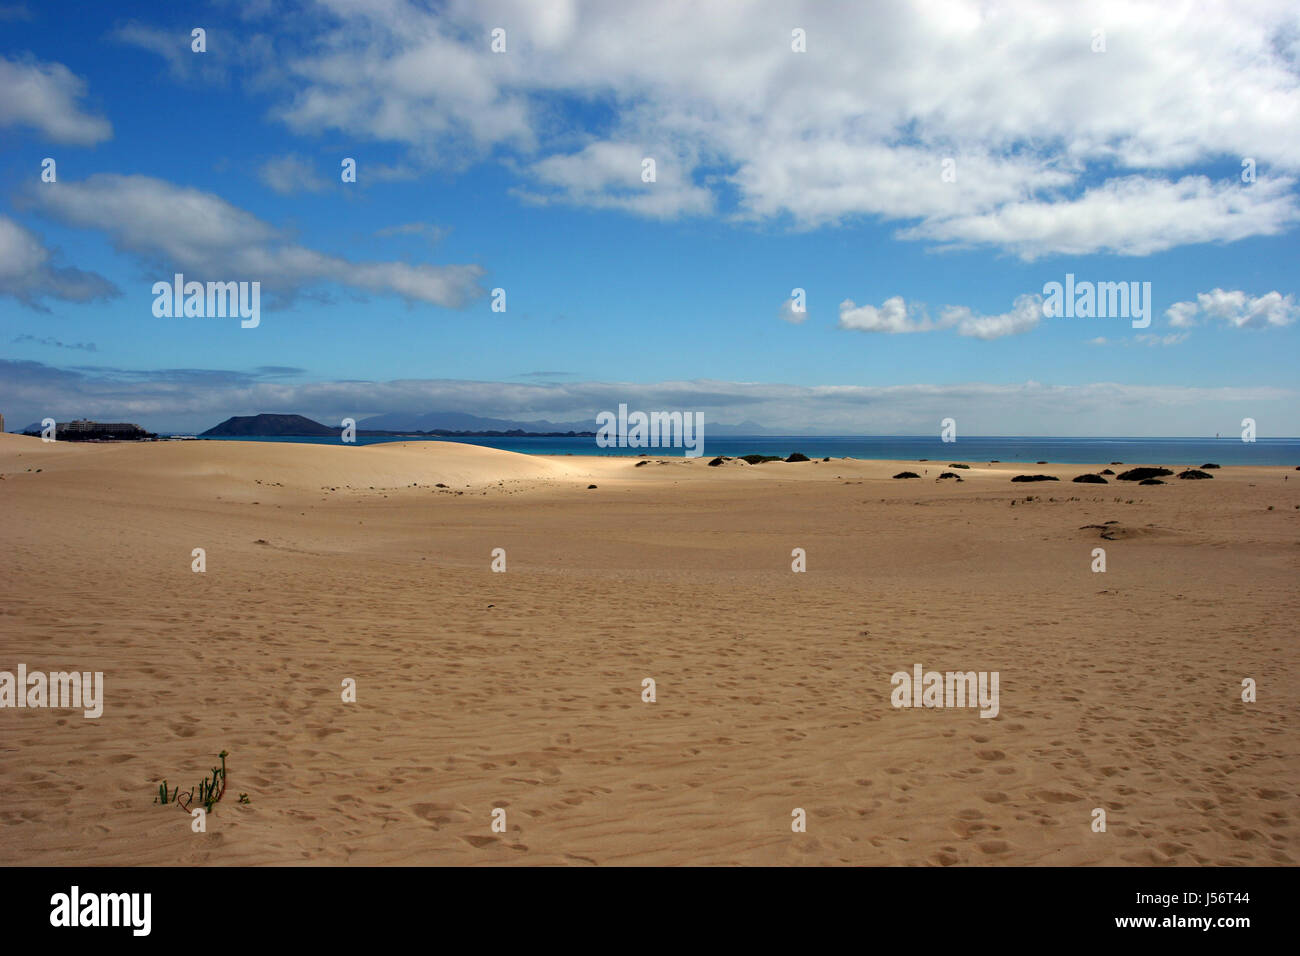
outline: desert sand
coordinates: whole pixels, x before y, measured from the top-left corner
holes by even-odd
[[[1297,646],[1300,474],[1286,468],[1223,467],[1207,482],[1071,484],[1073,475],[1106,467],[970,463],[962,482],[934,480],[947,463],[844,461],[708,466],[707,459],[532,457],[448,442],[355,447],[229,442],[76,445],[0,435],[0,563],[4,584],[0,669],[103,671],[104,715],[46,709],[0,709],[0,864],[920,864],[1295,864],[1300,857]],[[1000,712],[891,707],[892,673],[924,669],[999,672]],[[190,787],[228,749],[229,792],[197,834],[182,809],[152,803],[160,780]],[[1017,473],[1058,474],[1062,482],[1011,484]],[[1093,548],[1106,548],[1107,572],[1091,571]],[[806,549],[807,572],[792,573],[792,549]],[[493,548],[506,549],[507,572],[491,571]],[[1242,679],[1256,680],[1258,700],[1242,702]],[[794,808],[806,810],[807,832],[791,832]],[[492,809],[505,808],[505,833],[492,832]],[[193,548],[206,550],[206,571],[191,571]],[[1093,808],[1106,810],[1106,832],[1093,832]],[[642,702],[642,679],[655,680],[656,701]],[[356,681],[356,702],[341,700],[346,678]],[[891,480],[904,467],[922,479]]]

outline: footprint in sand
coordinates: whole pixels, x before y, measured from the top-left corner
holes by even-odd
[[[1070,802],[1076,802],[1083,799],[1082,795],[1064,791],[1040,790],[1031,795],[1046,803],[1056,804]]]

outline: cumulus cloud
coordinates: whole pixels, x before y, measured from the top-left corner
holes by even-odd
[[[1277,234],[1297,221],[1296,179],[1300,172],[1300,108],[1294,4],[1278,0],[1171,7],[1166,2],[1018,0],[995,4],[972,0],[847,5],[804,2],[783,7],[778,17],[763,3],[695,4],[451,0],[434,10],[406,1],[321,0],[331,27],[291,42],[281,59],[272,115],[299,133],[337,130],[353,137],[405,145],[413,168],[448,167],[498,154],[523,178],[516,193],[528,201],[569,203],[657,218],[722,214],[811,228],[863,216],[897,223],[905,240],[1001,248],[1022,258],[1107,251],[1141,256],[1179,245]],[[1257,159],[1261,177],[1249,186],[1223,170],[1223,157]],[[638,178],[641,154],[658,157],[660,183],[645,189]],[[807,30],[807,53],[790,51],[791,25]],[[507,29],[507,53],[490,51],[490,30]],[[1105,24],[1107,52],[1091,52],[1092,30]],[[956,180],[942,178],[943,160],[952,159]]]
[[[796,311],[794,307],[795,303],[792,298],[784,300],[778,311],[778,317],[791,324],[799,325],[808,320],[810,314],[805,307],[802,311]]]
[[[839,305],[839,327],[850,330],[894,334],[924,332],[938,327],[928,318],[924,306],[917,304],[908,306],[901,296],[893,296],[878,307],[870,305],[857,306],[852,300],[846,299]]]
[[[531,165],[527,171],[542,189],[517,188],[514,193],[529,202],[541,204],[561,202],[599,208],[621,209],[650,218],[673,219],[685,214],[706,214],[714,209],[714,197],[710,191],[693,184],[690,179],[691,161],[662,149],[644,149],[628,143],[596,142],[575,153],[548,157]],[[654,182],[642,181],[646,160],[653,162]]]
[[[0,295],[11,296],[28,306],[43,310],[42,299],[56,299],[73,302],[85,302],[114,297],[121,294],[113,283],[98,274],[55,264],[57,258],[54,252],[45,246],[38,236],[9,217],[0,216]]]
[[[1219,322],[1232,327],[1256,329],[1291,325],[1300,315],[1300,308],[1294,295],[1273,291],[1257,297],[1239,290],[1229,291],[1217,287],[1210,292],[1198,294],[1196,300],[1173,303],[1165,313],[1171,327],[1188,328],[1209,322]]]
[[[959,245],[987,245],[1006,249],[1029,261],[1051,253],[1078,254],[1105,252],[1141,256],[1188,244],[1217,241],[1232,241],[1256,235],[1276,235],[1300,218],[1292,176],[1246,186],[1234,181],[1214,183],[1204,176],[1189,176],[1173,182],[1141,176],[1111,180],[1073,199],[1013,201],[986,212],[930,220],[899,232],[901,238],[926,238]]]
[[[964,306],[951,306],[944,308],[943,323],[956,325],[959,335],[989,340],[1024,333],[1036,328],[1042,316],[1042,296],[1025,294],[1016,298],[1010,311],[996,315],[981,315]]]
[[[290,299],[305,287],[331,283],[378,294],[396,294],[407,299],[456,309],[482,293],[477,281],[485,272],[479,265],[430,265],[399,262],[357,262],[319,252],[294,242],[281,231],[214,194],[149,177],[98,174],[83,181],[48,184],[29,193],[29,197],[45,211],[72,225],[104,231],[118,247],[143,256],[154,269],[178,269],[197,281],[260,281],[265,291]]]
[[[319,192],[327,189],[327,184],[310,161],[293,154],[268,159],[259,169],[259,179],[278,194],[287,195],[299,192]]]
[[[849,299],[840,304],[839,326],[844,329],[892,334],[926,332],[954,327],[960,335],[988,340],[1024,333],[1036,328],[1042,315],[1042,298],[1038,295],[1025,294],[1016,298],[1009,312],[993,315],[981,314],[966,306],[949,305],[942,307],[938,321],[931,319],[925,306],[920,303],[907,304],[901,296],[890,297],[879,307],[869,305],[857,306]]]
[[[257,87],[265,82],[264,71],[275,59],[274,43],[267,35],[243,29],[233,31],[209,20],[199,24],[162,28],[132,20],[117,27],[108,35],[111,40],[153,53],[165,61],[170,79],[186,83],[225,84],[237,69]],[[205,52],[199,53],[192,49],[194,25],[205,29]]]
[[[34,128],[47,138],[58,143],[87,146],[111,139],[112,127],[108,120],[86,111],[80,102],[86,93],[86,83],[60,63],[41,62],[32,58],[14,59],[0,57],[0,126],[22,126]]]

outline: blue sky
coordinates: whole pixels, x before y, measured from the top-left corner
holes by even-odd
[[[1285,5],[1210,6],[1184,19],[1158,4],[1013,4],[994,14],[977,4],[758,4],[703,11],[699,4],[337,3],[0,4],[0,402],[11,430],[47,415],[128,419],[162,430],[204,428],[232,414],[293,411],[326,420],[388,412],[467,411],[496,418],[580,420],[625,401],[634,407],[702,410],[714,422],[750,420],[786,431],[925,434],[953,415],[967,434],[1195,435],[1231,432],[1249,414],[1263,436],[1300,435],[1295,385],[1300,148],[1300,18]],[[261,281],[262,317],[253,330],[227,318],[155,318],[151,286],[178,271],[195,280]],[[1137,331],[1127,318],[1043,318],[1034,297],[1069,272],[1080,280],[1150,282],[1152,325]],[[806,316],[782,311],[795,287],[807,290]],[[340,182],[342,158],[357,160],[357,182]],[[207,52],[191,51],[191,28],[205,28]],[[657,181],[641,182],[641,159],[655,158]],[[41,182],[43,158],[56,159],[57,182]],[[506,312],[490,310],[492,288],[506,290]],[[505,53],[489,49],[495,26],[506,30]],[[1255,160],[1255,182],[1241,182],[1245,157]],[[805,30],[806,52],[792,50],[793,29]],[[944,158],[955,160],[956,182],[941,177]]]

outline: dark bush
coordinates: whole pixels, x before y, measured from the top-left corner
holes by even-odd
[[[971,467],[967,464],[956,463],[952,463],[948,466],[951,468],[964,469],[968,469]]]
[[[1106,479],[1097,474],[1084,474],[1071,479],[1074,483],[1108,483]]]
[[[1219,469],[1221,466],[1215,463],[1206,463],[1199,467],[1202,469]]]
[[[1118,476],[1118,480],[1129,481],[1141,481],[1147,479],[1171,475],[1173,474],[1172,470],[1161,467],[1138,467],[1122,473]]]
[[[904,471],[894,475],[893,478],[898,479],[919,478],[920,476],[914,472]]]
[[[771,455],[750,454],[750,455],[739,456],[741,459],[752,465],[768,462],[781,460],[779,456]]]
[[[1162,485],[1166,482],[1156,478],[1147,478],[1140,481],[1138,485]]]
[[[785,459],[786,462],[801,462],[810,460],[808,457],[799,452],[795,452]]]
[[[712,467],[720,466],[725,459],[721,457],[716,457],[707,464]]]
[[[1049,476],[1048,475],[1019,475],[1012,478],[1011,481],[1016,482],[1058,481],[1060,479],[1055,476]]]
[[[1212,479],[1213,476],[1203,471],[1192,469],[1188,469],[1178,475],[1178,479]]]

